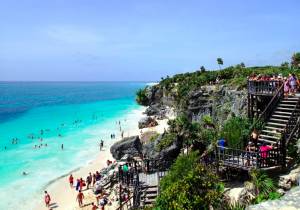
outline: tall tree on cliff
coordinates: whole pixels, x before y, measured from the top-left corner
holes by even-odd
[[[245,68],[245,66],[244,62],[241,62],[240,66],[243,68]]]
[[[217,58],[217,62],[219,66],[219,67],[221,71],[221,65],[223,65],[223,59],[221,58]]]
[[[292,57],[291,66],[294,68],[300,68],[300,52],[296,52],[298,53],[294,53]]]
[[[204,66],[201,66],[200,69],[201,73],[204,73],[206,70]]]

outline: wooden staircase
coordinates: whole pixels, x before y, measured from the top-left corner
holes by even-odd
[[[293,97],[289,97],[285,99],[281,100],[271,115],[271,117],[267,121],[258,138],[258,143],[275,144],[276,144],[280,145],[281,143],[282,134],[285,130],[286,126],[292,116],[293,112],[294,111],[299,112],[300,110],[296,107],[298,103],[299,99],[300,98],[295,96]]]
[[[260,87],[248,87],[248,113],[249,118],[253,117],[253,107],[256,103],[255,101],[259,95],[262,100],[264,93],[269,100],[263,111],[258,116],[253,123],[252,128],[258,127],[258,122],[263,122],[264,126],[259,132],[258,140],[256,146],[255,151],[247,151],[243,148],[230,148],[217,146],[211,158],[215,162],[217,163],[217,167],[222,166],[229,168],[236,168],[244,170],[249,170],[253,168],[257,168],[265,170],[270,170],[276,168],[285,168],[287,165],[287,151],[288,145],[294,144],[296,139],[300,138],[300,96],[290,96],[286,98],[284,96],[283,87],[283,83],[279,83],[277,87],[273,85],[270,92],[270,82],[263,82],[263,86],[257,82],[253,84]],[[272,149],[265,151],[260,151],[260,146],[264,144],[273,145]],[[269,98],[272,93],[272,99]]]
[[[154,205],[156,198],[158,195],[158,186],[156,185],[152,185],[154,186],[146,186],[142,189],[142,193],[141,200],[143,204],[143,206],[150,206]]]

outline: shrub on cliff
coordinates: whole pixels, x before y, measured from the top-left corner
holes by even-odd
[[[148,99],[146,95],[146,88],[142,89],[139,89],[136,93],[136,100],[138,104],[143,105],[147,105],[148,103]]]
[[[272,200],[280,198],[280,194],[275,190],[277,189],[272,179],[267,176],[267,174],[262,171],[256,170],[252,170],[250,173],[250,178],[251,176],[250,182],[254,185],[255,193],[255,199],[251,202],[256,204],[267,200]]]
[[[250,132],[251,125],[250,121],[246,118],[238,117],[233,117],[226,121],[220,133],[220,137],[221,137],[225,138],[227,142],[229,147],[233,147],[234,148],[240,146],[242,150],[243,147],[244,149],[245,144],[247,141],[251,131]]]
[[[207,209],[210,207],[218,207],[221,202],[223,189],[223,185],[219,181],[217,176],[204,166],[198,163],[198,153],[192,153],[187,156],[179,156],[176,161],[171,168],[168,174],[162,179],[160,184],[161,188],[161,192],[156,201],[156,209],[168,209],[172,210],[181,209]]]

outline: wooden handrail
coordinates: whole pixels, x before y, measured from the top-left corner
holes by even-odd
[[[283,131],[282,133],[281,131],[281,140],[280,138],[281,143],[281,147],[283,156],[282,164],[285,168],[286,160],[286,153],[287,147],[289,143],[297,129],[299,129],[300,123],[300,118],[299,120],[300,114],[299,110],[300,108],[300,98],[299,98],[291,115]]]
[[[224,162],[225,164],[225,161],[230,165],[241,168],[266,168],[280,165],[281,161],[281,156],[279,148],[275,148],[265,152],[258,151],[256,152],[249,151],[237,149],[234,149],[226,147],[217,146],[217,149],[218,153],[216,158],[220,161],[220,160]],[[266,154],[263,157],[262,154]],[[251,163],[248,165],[246,164]]]
[[[284,84],[282,84],[277,90],[275,94],[270,101],[266,107],[260,115],[251,126],[251,130],[254,129],[254,128],[259,121],[261,121],[265,122],[269,116],[272,113],[274,108],[275,108],[275,104],[272,103],[276,102],[276,104],[277,104],[279,100],[284,94],[283,90],[284,86]],[[268,109],[272,108],[271,110]],[[277,100],[277,101],[274,100],[278,99]],[[264,116],[267,115],[269,115],[268,116]],[[273,107],[272,106],[273,104]]]

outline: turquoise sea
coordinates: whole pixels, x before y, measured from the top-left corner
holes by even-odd
[[[110,135],[114,133],[119,138],[120,132],[116,122],[121,121],[122,129],[126,130],[137,125],[138,114],[142,108],[135,103],[135,93],[139,88],[144,87],[147,83],[127,82],[0,82],[0,175],[1,179],[0,192],[0,209],[6,210],[17,209],[31,210],[31,200],[41,195],[42,189],[51,181],[64,174],[86,164],[95,157],[99,149],[99,143],[102,138],[107,149],[111,143]],[[12,141],[17,138],[17,144]],[[29,175],[22,175],[23,171]],[[60,149],[63,143],[64,149]]]

